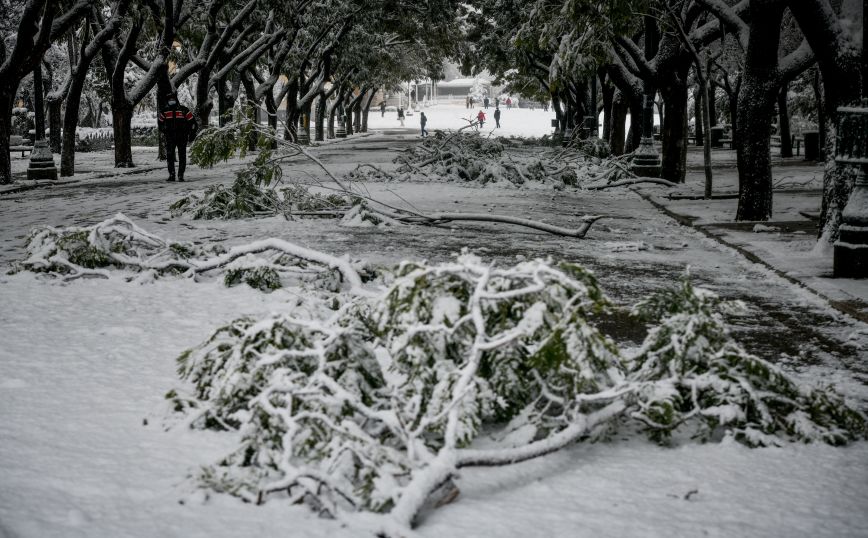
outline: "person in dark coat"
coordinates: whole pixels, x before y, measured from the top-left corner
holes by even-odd
[[[424,112],[421,112],[420,116],[421,132],[421,136],[425,138],[428,134],[427,129],[426,131],[427,118]]]
[[[501,128],[500,123],[501,111],[498,106],[497,108],[496,106],[493,116],[496,123],[496,128]]]
[[[488,97],[486,95],[483,100],[484,104],[484,108],[487,109],[489,108],[489,104],[490,102]]]
[[[195,137],[198,127],[195,117],[189,109],[179,103],[176,92],[172,92],[167,95],[167,105],[158,115],[158,127],[165,137],[169,177],[167,181],[175,182],[175,150],[178,154],[178,171],[177,175],[178,181],[184,181],[184,175],[186,164],[186,148],[188,141],[192,141]]]
[[[386,110],[386,105],[385,101],[382,101],[380,105],[381,115],[383,118]]]

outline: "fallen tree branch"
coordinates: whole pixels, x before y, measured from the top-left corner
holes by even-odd
[[[194,266],[190,271],[194,274],[199,274],[223,267],[242,256],[264,252],[270,250],[280,251],[305,260],[318,263],[339,271],[351,288],[351,293],[361,296],[375,296],[376,294],[364,288],[360,277],[356,271],[346,260],[275,238],[269,238],[245,245],[233,247],[225,254]]]
[[[602,185],[591,185],[583,187],[587,190],[595,191],[610,188],[640,184],[645,183],[660,184],[669,187],[678,187],[679,184],[661,178],[643,177],[639,177],[632,179],[625,179]]]

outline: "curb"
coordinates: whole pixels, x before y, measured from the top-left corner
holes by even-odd
[[[832,299],[825,294],[802,281],[775,267],[754,253],[719,236],[700,226],[695,225],[692,220],[671,210],[648,195],[641,192],[637,189],[631,187],[632,191],[651,204],[660,211],[681,225],[696,230],[719,244],[734,250],[751,262],[762,266],[790,283],[808,291],[824,301],[831,307],[839,312],[864,323],[868,323],[868,315],[842,301]]]
[[[59,186],[69,186],[83,184],[90,180],[112,177],[121,177],[145,173],[162,169],[163,166],[144,166],[125,169],[128,172],[101,172],[90,176],[70,179],[50,180],[42,180],[38,182],[15,184],[10,184],[9,188],[0,187],[0,196],[19,193],[40,188]]]

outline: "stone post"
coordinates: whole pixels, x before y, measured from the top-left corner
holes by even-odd
[[[28,180],[37,180],[42,179],[57,180],[57,169],[53,160],[53,155],[45,138],[45,121],[41,63],[36,65],[33,74],[35,121],[34,147],[31,152],[31,156],[27,172]]]
[[[845,278],[868,278],[868,99],[864,99],[860,107],[838,107],[838,122],[835,155],[835,166],[850,165],[859,167],[857,178],[847,204],[843,210],[839,238],[834,245],[834,276]]]

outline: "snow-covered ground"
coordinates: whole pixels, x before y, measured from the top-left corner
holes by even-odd
[[[468,125],[468,120],[475,120],[480,109],[486,114],[487,120],[480,132],[491,133],[495,136],[539,137],[552,134],[554,130],[550,121],[556,117],[551,107],[548,112],[538,108],[534,110],[526,108],[501,108],[500,130],[495,128],[493,105],[488,108],[478,107],[471,109],[458,105],[441,104],[421,109],[428,117],[427,130],[431,132],[436,130],[457,129]],[[381,116],[379,109],[372,108],[369,114],[369,130],[401,129],[396,112],[387,110],[385,116]],[[406,130],[419,133],[420,113],[414,111],[413,115],[407,116],[404,122]]]
[[[0,513],[0,536],[28,537],[275,536],[368,536],[356,521],[320,520],[305,508],[272,501],[257,507],[230,497],[196,492],[186,477],[200,465],[212,462],[232,447],[231,435],[163,429],[164,393],[178,384],[174,360],[180,352],[203,341],[218,325],[241,316],[296,309],[301,289],[282,289],[266,295],[243,286],[227,289],[218,282],[164,279],[150,284],[129,283],[120,277],[62,283],[28,273],[8,275],[0,274]],[[223,222],[171,218],[167,206],[183,195],[216,183],[229,183],[240,164],[233,161],[211,170],[190,169],[186,184],[167,184],[161,170],[40,189],[0,197],[0,263],[21,259],[26,232],[38,225],[93,224],[121,211],[150,231],[171,239],[233,245],[271,236],[329,252],[389,265],[405,258],[444,260],[465,246],[500,264],[542,255],[577,262],[594,269],[606,293],[624,305],[674,281],[690,264],[692,277],[704,286],[747,303],[749,314],[735,321],[735,332],[750,350],[772,359],[805,382],[833,383],[863,410],[868,404],[868,326],[838,313],[822,300],[691,229],[680,226],[631,191],[589,192],[413,183],[365,185],[373,196],[430,210],[488,211],[534,218],[561,225],[576,225],[579,214],[605,214],[584,240],[565,239],[499,225],[472,225],[441,228],[346,228],[329,219],[286,221],[281,217]],[[462,495],[453,503],[429,513],[417,531],[423,536],[523,537],[528,536],[868,536],[868,441],[842,448],[798,445],[753,450],[732,444],[689,444],[666,449],[628,435],[602,444],[584,445],[509,468],[464,470],[458,484]],[[387,165],[396,150],[416,138],[409,130],[406,135],[375,135],[322,146],[314,151],[332,171],[343,172],[363,161]],[[636,341],[636,328],[616,319],[605,329],[627,343]],[[306,180],[317,168],[299,159],[285,170],[285,177]],[[95,169],[110,161],[109,152],[81,156]],[[153,165],[153,154],[136,154],[142,168]],[[542,122],[546,113],[525,111]]]

